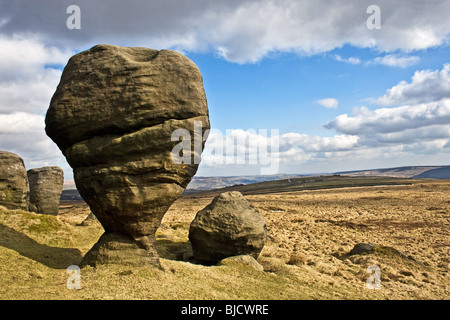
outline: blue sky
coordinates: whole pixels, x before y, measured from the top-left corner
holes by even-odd
[[[421,1],[417,0],[379,1],[296,1],[292,0],[228,1],[187,0],[79,1],[81,29],[68,29],[66,23],[70,15],[65,11],[72,1],[64,0],[56,2],[48,0],[36,2],[0,0],[0,149],[17,153],[23,157],[28,168],[59,164],[65,171],[67,180],[71,180],[71,170],[61,153],[44,132],[44,117],[51,97],[58,83],[62,70],[70,56],[100,43],[176,50],[184,54],[196,63],[202,74],[210,112],[212,130],[198,174],[202,176],[260,174],[263,164],[246,164],[226,163],[218,158],[219,148],[230,137],[244,137],[250,141],[278,142],[276,173],[316,173],[410,165],[450,165],[450,23],[448,16],[450,1]],[[374,3],[380,7],[380,29],[368,30],[366,21],[372,15],[365,10]],[[278,129],[276,140],[258,133],[264,130]],[[248,157],[259,152],[249,146],[243,146]]]
[[[392,67],[380,64],[370,63],[380,55],[372,50],[345,46],[329,52],[310,57],[303,57],[290,53],[279,54],[254,64],[243,64],[230,63],[212,54],[187,54],[187,56],[197,64],[202,72],[213,125],[220,130],[231,128],[279,128],[283,133],[295,131],[315,135],[332,135],[333,133],[322,126],[336,116],[343,113],[351,113],[353,108],[358,106],[379,107],[367,99],[383,96],[386,91],[401,81],[410,80],[416,70],[430,69],[434,70],[439,69],[450,60],[450,47],[431,48],[411,55],[421,59],[408,67]],[[337,109],[327,109],[317,103],[317,99],[336,98],[340,102]],[[357,57],[362,61],[358,64],[351,64],[336,60],[336,54],[342,58]]]
[[[230,63],[212,54],[187,54],[199,67],[204,77],[204,84],[208,99],[212,126],[222,131],[231,128],[241,129],[278,128],[281,134],[296,133],[324,137],[332,137],[338,133],[324,126],[339,115],[353,113],[354,108],[365,106],[370,110],[376,110],[381,107],[373,100],[386,94],[388,90],[403,81],[410,82],[417,70],[441,70],[450,56],[450,48],[446,45],[406,54],[399,52],[381,54],[376,50],[345,45],[342,47],[322,54],[306,57],[291,53],[279,53],[253,64],[242,64]],[[366,159],[357,163],[345,160],[335,163],[330,159],[329,163],[318,166],[308,165],[307,169],[294,165],[289,167],[288,173],[332,172],[334,171],[408,165],[449,164],[448,150],[443,150],[442,155],[436,154],[417,155],[413,157],[406,152],[391,158],[387,151],[378,159]],[[393,56],[411,61],[398,65],[387,65],[375,61],[378,57]],[[338,100],[337,108],[326,108],[317,101],[330,98]],[[353,63],[343,61],[353,57]],[[391,106],[402,106],[401,102]]]

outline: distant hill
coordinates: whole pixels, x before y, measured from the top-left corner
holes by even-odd
[[[218,190],[237,190],[245,192],[267,193],[271,187],[277,190],[273,192],[292,191],[299,189],[304,189],[307,185],[303,182],[302,188],[298,187],[302,180],[307,181],[308,187],[313,188],[323,188],[324,183],[311,183],[315,179],[321,175],[278,174],[263,176],[259,175],[214,177],[194,177],[183,194],[190,194],[203,191]],[[450,179],[450,166],[407,166],[401,167],[376,169],[352,171],[339,172],[322,176],[332,176],[337,177],[340,175],[350,177],[371,178],[369,177],[412,179]],[[76,190],[70,190],[63,190],[61,200],[83,200]],[[337,184],[341,186],[350,186],[353,184],[364,184],[373,185],[368,179],[365,183],[363,180],[356,181],[345,181],[342,179],[334,179],[336,181],[331,184]],[[380,184],[382,182],[375,180],[369,180],[376,184]],[[386,180],[388,184],[397,182],[392,180]],[[330,183],[333,179],[327,178]],[[273,182],[268,184],[262,184],[260,183]],[[400,184],[404,182],[398,181]]]
[[[60,200],[74,200],[76,201],[83,200],[83,199],[79,193],[78,190],[74,189],[70,189],[72,190],[63,190],[61,196]]]
[[[237,176],[227,176],[205,177],[200,177],[194,176],[187,188],[187,190],[194,190],[198,191],[203,190],[211,190],[216,189],[223,188],[236,185],[245,185],[255,183],[278,180],[305,176],[306,175],[292,174],[278,174],[274,175],[259,175]]]
[[[183,194],[193,196],[212,196],[223,192],[234,191],[238,191],[245,195],[251,195],[277,193],[302,191],[339,188],[373,186],[400,185],[407,185],[417,182],[418,180],[413,179],[390,177],[354,177],[336,174],[337,175],[329,175],[309,176],[269,181],[255,183],[244,185],[236,185],[213,190],[188,190]]]
[[[429,170],[415,176],[413,177],[416,178],[422,178],[441,179],[450,179],[450,166],[444,166],[446,167],[442,167]]]
[[[372,177],[386,177],[409,178],[420,178],[443,179],[450,179],[450,166],[406,166],[404,167],[399,167],[379,169],[364,170],[354,171],[350,171],[338,172],[338,174],[357,177],[357,176]]]
[[[382,177],[405,178],[421,178],[444,179],[450,179],[450,166],[407,166],[403,167],[350,171],[329,173],[328,175],[338,174],[353,177]],[[198,191],[211,190],[233,186],[243,185],[271,181],[309,176],[313,176],[314,175],[278,174],[279,175],[261,176],[239,176],[217,177],[197,177],[195,176],[187,188],[186,193]]]

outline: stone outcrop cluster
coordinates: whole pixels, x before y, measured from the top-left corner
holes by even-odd
[[[60,200],[63,187],[64,178],[63,170],[59,167],[55,166],[31,169],[27,171],[25,167],[23,159],[19,156],[13,153],[5,151],[0,151],[0,205],[10,209],[21,209],[44,214],[57,215]]]
[[[165,213],[174,201],[181,195],[197,170],[200,155],[204,142],[203,136],[209,128],[208,108],[201,75],[196,65],[183,55],[173,51],[99,45],[71,57],[64,70],[60,82],[52,98],[46,117],[46,133],[58,146],[73,169],[75,182],[78,190],[106,231],[86,256],[82,264],[112,263],[143,264],[160,265],[155,246],[155,233]],[[192,149],[182,150],[184,159],[191,159],[182,163],[173,162],[173,148],[181,142],[172,137],[177,128],[187,134],[191,141],[184,141]]]

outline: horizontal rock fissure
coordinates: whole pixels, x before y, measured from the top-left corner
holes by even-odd
[[[136,133],[144,129],[153,127],[164,124],[168,121],[174,121],[172,120],[180,121],[193,119],[200,118],[204,116],[207,118],[208,114],[202,115],[204,114],[197,114],[194,116],[184,117],[180,117],[160,118],[156,121],[137,126],[130,126],[128,130],[126,130],[117,126],[114,126],[110,128],[104,128],[85,134],[90,137],[86,139],[75,140],[72,144],[73,145],[80,143],[84,143],[92,139],[106,137],[111,136],[120,137]],[[69,146],[64,152],[70,148]],[[98,133],[95,132],[98,131]]]

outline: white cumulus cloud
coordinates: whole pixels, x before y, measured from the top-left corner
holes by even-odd
[[[356,57],[354,57],[344,58],[337,54],[333,55],[334,59],[340,62],[343,62],[355,65],[358,64],[362,63],[361,62],[360,58]]]
[[[73,53],[71,51],[58,49],[54,47],[46,47],[39,41],[33,38],[13,37],[0,36],[0,113],[7,113],[19,111],[42,113],[47,109],[51,97],[59,81],[62,71],[56,67],[61,67],[66,64],[68,60]]]
[[[149,46],[156,48],[174,48],[178,50],[199,52],[214,51],[228,61],[240,63],[257,62],[274,52],[291,52],[306,55],[328,52],[348,44],[356,47],[376,49],[380,52],[391,53],[399,50],[406,53],[438,46],[447,42],[450,31],[450,21],[448,17],[450,1],[395,0],[382,0],[376,1],[381,11],[381,29],[369,30],[366,25],[368,7],[374,3],[370,0],[353,1],[343,0],[330,1],[326,0],[307,1],[287,0],[246,0],[212,1],[158,0],[150,1],[138,0],[122,1],[116,0],[102,1],[78,0],[77,4],[81,10],[81,29],[74,32],[64,27],[67,19],[66,8],[73,3],[67,0],[61,1],[41,0],[31,7],[27,0],[3,1],[0,16],[0,28],[5,35],[37,33],[46,44],[68,44],[80,46],[91,46],[95,43],[105,43]],[[356,57],[345,59],[348,63],[359,63]]]
[[[0,35],[0,150],[6,150],[17,154],[23,158],[28,169],[35,167],[65,164],[61,153],[54,143],[46,136],[45,131],[44,115],[60,78],[62,70],[60,69],[68,60],[73,53],[68,50],[64,50],[53,47],[45,46],[40,40],[30,37]]]
[[[439,101],[414,105],[410,105],[391,108],[381,108],[371,111],[364,107],[356,109],[354,117],[347,114],[340,115],[326,125],[327,129],[334,129],[341,133],[348,134],[365,134],[395,132],[413,128],[417,128],[434,125],[450,125],[450,99],[444,99]]]
[[[49,139],[45,133],[45,129],[44,116],[42,115],[23,112],[15,112],[8,114],[0,114],[0,150],[5,150],[15,153],[24,159],[27,169],[51,165],[62,165],[67,172],[67,165],[61,153],[55,144]]]
[[[416,71],[412,77],[410,82],[402,81],[395,86],[387,90],[386,94],[372,101],[383,106],[388,106],[404,104],[413,104],[440,100],[444,98],[450,98],[450,64],[445,64],[441,70],[422,70]]]
[[[338,100],[334,98],[327,98],[323,99],[317,100],[317,103],[322,106],[329,109],[334,109],[338,108],[338,104],[339,104]]]
[[[397,67],[404,68],[412,66],[416,64],[421,60],[418,56],[402,56],[395,54],[389,54],[381,57],[377,57],[373,60],[367,63],[370,65],[371,64],[379,64],[388,66],[393,67]]]
[[[447,140],[450,139],[450,99],[443,99],[439,101],[415,105],[411,105],[389,108],[380,108],[373,111],[367,109],[366,107],[356,108],[353,115],[343,114],[338,116],[324,127],[335,130],[341,134],[358,136],[360,139],[360,144],[375,147],[390,144],[395,144],[401,146],[406,146],[414,143],[425,142],[433,143],[440,146],[442,151]]]

